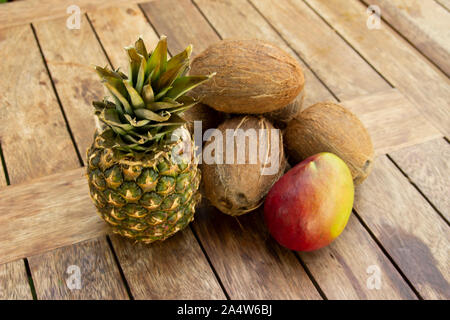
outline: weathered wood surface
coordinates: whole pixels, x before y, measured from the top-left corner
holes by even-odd
[[[260,0],[251,2],[261,12],[280,33],[283,37],[327,85],[341,100],[355,97],[388,89],[390,86],[342,39],[327,26],[302,0],[289,0],[281,1]]]
[[[405,157],[403,150],[399,149],[442,137],[442,134],[432,125],[426,120],[416,106],[414,105],[396,89],[390,89],[371,95],[363,96],[350,100],[342,102],[342,105],[349,109],[358,116],[368,130],[372,140],[376,154],[382,154],[389,153],[396,150],[400,150],[397,153]],[[440,176],[434,176],[431,178],[437,178]]]
[[[449,196],[450,186],[450,167],[449,163],[450,155],[450,146],[448,142],[443,139],[437,139],[432,141],[416,145],[397,151],[390,153],[390,155],[397,165],[407,174],[409,178],[424,194],[444,217],[449,221],[450,219],[450,200]]]
[[[142,36],[148,48],[153,48],[157,43],[159,39],[145,17],[138,5],[134,4],[94,11],[87,13],[103,47],[107,53],[108,57],[114,68],[120,67],[123,71],[128,72],[128,56],[123,48],[130,45],[133,45],[139,36]]]
[[[36,293],[39,300],[82,299],[127,299],[129,298],[117,267],[105,237],[94,239],[57,249],[43,254],[32,256],[28,258],[31,273],[35,286]]]
[[[86,150],[92,142],[95,126],[92,104],[92,100],[99,100],[103,98],[104,90],[94,69],[94,65],[106,66],[107,61],[97,40],[85,16],[82,15],[80,29],[73,30],[66,28],[64,18],[35,23],[34,27],[51,75],[78,148],[83,161],[85,161]]]
[[[329,246],[313,252],[299,253],[301,257],[324,292],[328,299],[416,299],[417,297],[368,233],[358,221],[356,217],[352,215],[343,233]],[[380,275],[380,287],[376,286],[375,278]]]
[[[31,300],[32,298],[31,289],[28,282],[28,277],[26,271],[25,265],[23,260],[17,260],[4,264],[0,264],[0,300]]]
[[[438,3],[443,7],[449,11],[450,11],[450,0],[434,0]]]
[[[27,24],[38,21],[54,19],[62,17],[68,18],[73,11],[68,12],[68,8],[73,5],[80,7],[80,13],[82,13],[96,9],[100,9],[132,2],[136,3],[145,1],[146,2],[153,0],[109,0],[107,1],[101,0],[27,0],[25,1],[15,1],[2,4],[2,7],[0,11],[0,28]]]
[[[111,237],[117,256],[134,299],[225,299],[225,295],[189,227],[163,242],[157,242],[150,245],[135,244],[123,238],[116,236]]]
[[[56,172],[64,171],[79,166],[72,142],[55,96],[37,44],[34,38],[32,30],[29,25],[0,29],[0,59],[2,66],[2,76],[0,80],[1,93],[0,98],[0,141],[11,184],[22,182]],[[30,93],[26,95],[24,88]]]
[[[231,299],[322,299],[297,259],[294,253],[278,245],[269,235],[262,221],[261,210],[236,218],[225,215],[212,206],[204,205],[197,212],[197,216],[193,226],[202,242],[207,253]]]
[[[450,79],[446,76],[397,34],[390,27],[383,23],[380,30],[369,30],[366,25],[367,17],[366,8],[359,0],[330,0],[326,1],[314,0],[304,0],[310,5],[340,34],[379,72],[388,80],[403,94],[414,102],[420,109],[423,115],[433,123],[444,135],[449,136],[450,128]]]
[[[0,187],[6,186],[7,185],[6,176],[4,170],[4,169],[1,165],[0,167]]]
[[[366,5],[378,5],[381,10],[381,17],[412,43],[421,53],[425,55],[448,75],[450,74],[450,13],[436,1],[422,0],[365,0]]]
[[[450,299],[450,271],[449,258],[450,236],[448,226],[435,211],[409,182],[386,156],[381,156],[375,161],[372,173],[356,192],[354,208],[359,214],[389,254],[416,288],[422,297],[429,299]]]
[[[0,263],[11,261],[63,246],[68,245],[105,234],[108,230],[104,222],[96,215],[94,207],[90,198],[84,169],[76,169],[71,171],[44,177],[26,184],[9,186],[1,190],[0,205]]]

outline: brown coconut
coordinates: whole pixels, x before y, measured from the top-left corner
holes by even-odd
[[[301,112],[303,103],[305,96],[303,89],[298,96],[290,103],[281,109],[277,110],[264,114],[265,117],[273,123],[282,128],[286,127],[287,123],[289,122]]]
[[[331,102],[321,102],[309,107],[302,112],[288,124],[284,136],[288,154],[291,162],[297,163],[315,154],[322,152],[330,152],[335,154],[345,161],[351,171],[355,184],[359,184],[367,177],[371,170],[374,157],[374,151],[371,139],[366,129],[358,118],[348,110],[341,106]]]
[[[216,128],[224,119],[224,114],[217,111],[202,103],[198,103],[193,107],[189,109],[182,114],[183,119],[187,120],[187,128],[192,135],[194,132],[194,121],[202,121],[202,134],[207,130],[211,128]]]
[[[216,207],[224,213],[235,216],[244,214],[255,209],[261,205],[264,197],[268,192],[272,186],[284,172],[286,162],[283,147],[282,134],[278,131],[278,138],[269,132],[266,136],[268,139],[261,139],[258,129],[274,129],[273,125],[266,119],[262,117],[248,116],[239,116],[227,120],[217,128],[222,134],[223,139],[222,143],[223,149],[223,164],[207,164],[205,160],[205,156],[208,152],[214,156],[215,152],[221,153],[216,149],[212,152],[213,148],[220,144],[213,138],[205,143],[203,153],[203,163],[201,167],[204,185],[203,186],[206,198]],[[278,147],[274,152],[278,153],[278,160],[274,167],[278,169],[273,173],[266,175],[261,175],[262,165],[265,161],[261,161],[259,156],[256,157],[256,161],[252,163],[250,159],[249,150],[250,143],[248,138],[245,138],[245,146],[238,149],[245,150],[244,164],[237,164],[237,152],[238,148],[237,143],[234,143],[234,164],[226,164],[227,150],[226,145],[227,141],[226,134],[226,129],[241,129],[245,132],[250,129],[255,129],[258,139],[258,154],[262,150],[268,150],[269,160],[272,155],[271,151],[272,144],[275,149],[274,139],[278,139]]]
[[[215,77],[195,89],[195,93],[203,98],[203,102],[217,110],[228,113],[249,114],[261,114],[281,109],[293,101],[304,88],[304,77],[301,67],[297,61],[283,50],[270,43],[256,39],[254,40],[223,40],[212,45],[192,60],[190,75],[216,73]]]

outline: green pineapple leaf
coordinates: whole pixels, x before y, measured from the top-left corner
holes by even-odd
[[[206,76],[187,76],[181,77],[175,80],[173,84],[173,88],[167,92],[166,96],[175,100],[187,92],[191,90],[204,82],[208,80],[216,74],[214,72],[213,74]]]

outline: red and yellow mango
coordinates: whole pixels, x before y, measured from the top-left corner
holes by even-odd
[[[351,172],[343,160],[331,153],[324,152],[311,156],[298,164],[277,181],[267,195],[264,206],[264,214],[266,223],[272,236],[283,246],[295,251],[312,251],[323,247],[329,244],[342,233],[352,212],[354,197],[354,187]]]

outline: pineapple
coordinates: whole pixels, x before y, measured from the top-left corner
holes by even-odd
[[[136,41],[135,45],[125,48],[129,58],[129,74],[126,75],[120,71],[96,66],[96,70],[110,95],[102,101],[94,101],[95,114],[103,125],[102,129],[96,131],[93,143],[87,152],[87,174],[91,197],[100,215],[112,228],[113,232],[139,242],[150,243],[157,240],[164,240],[185,227],[191,222],[200,196],[198,189],[200,181],[200,174],[195,157],[183,154],[180,143],[188,144],[193,149],[192,137],[184,128],[185,122],[181,116],[183,112],[195,105],[199,100],[185,94],[214,75],[186,76],[192,46],[188,46],[184,51],[167,60],[167,41],[163,35],[152,53],[148,52],[141,37]],[[181,140],[183,134],[189,138]]]

